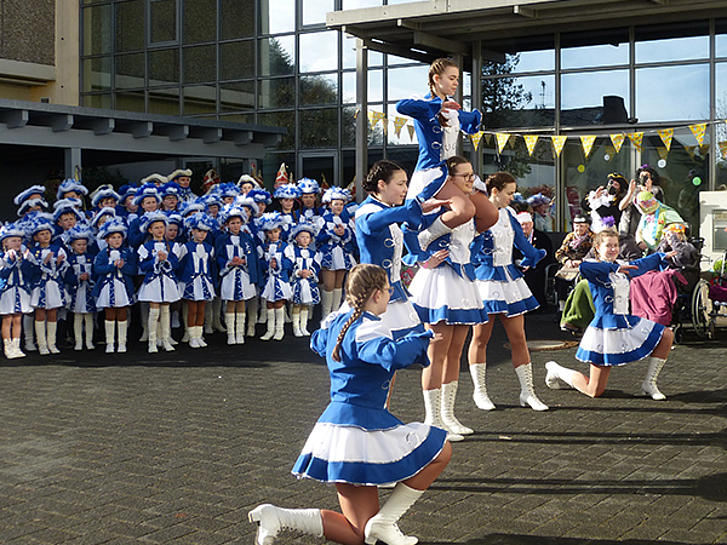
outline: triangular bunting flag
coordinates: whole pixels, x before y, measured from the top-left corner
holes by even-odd
[[[410,139],[413,143],[415,140],[415,127],[412,125],[406,125],[410,138]]]
[[[718,144],[722,158],[727,158],[727,141],[719,141]]]
[[[567,136],[563,135],[559,135],[557,136],[551,136],[553,147],[557,157],[559,157],[562,150],[566,142]]]
[[[483,131],[479,131],[475,133],[471,135],[470,135],[475,151],[477,151],[481,140],[484,134],[484,132]]]
[[[667,129],[662,129],[657,131],[661,139],[664,144],[667,152],[671,150],[670,149],[674,133],[674,128],[669,128]]]
[[[498,153],[502,153],[502,151],[507,143],[510,137],[510,133],[495,133],[497,144],[497,149]]]
[[[700,124],[690,125],[689,127],[696,139],[699,146],[703,145],[704,138],[706,129],[706,123],[702,123]]]
[[[375,124],[375,119],[374,112],[372,111],[368,111],[367,114],[369,125],[373,128]]]
[[[668,156],[669,152],[669,150],[665,147],[660,146],[656,146],[656,149],[660,159],[666,160]]]
[[[397,116],[394,120],[395,133],[397,138],[401,137],[400,136],[401,130],[403,127],[407,122],[407,118]]]
[[[538,135],[524,135],[523,138],[524,138],[529,155],[532,156],[534,149],[539,137]]]
[[[616,154],[619,153],[625,140],[625,133],[613,133],[615,134],[610,134],[610,138],[614,148]]]
[[[596,135],[581,135],[580,138],[585,156],[587,159],[591,151],[596,138]]]
[[[634,146],[637,150],[637,151],[641,152],[642,148],[642,144],[644,132],[637,132],[635,133],[627,133],[628,138],[629,138]]]

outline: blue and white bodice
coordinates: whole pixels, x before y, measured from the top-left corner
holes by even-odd
[[[130,293],[133,292],[133,284],[132,277],[137,273],[136,254],[130,247],[123,246],[117,249],[107,247],[99,252],[95,257],[93,264],[93,273],[95,282],[94,291],[94,296],[97,296],[100,291],[102,286],[107,283],[112,283],[116,280],[123,282]],[[116,267],[115,263],[122,259],[124,263],[121,268]]]
[[[39,273],[35,279],[35,285],[43,284],[49,281],[54,281],[61,285],[63,284],[63,276],[68,266],[67,259],[67,254],[60,242],[53,242],[47,247],[43,248],[37,244],[32,247],[28,258],[35,267]],[[64,258],[59,265],[57,260],[60,255]],[[46,264],[46,260],[49,255],[52,256]]]
[[[216,275],[215,250],[211,245],[206,242],[198,242],[190,241],[183,244],[178,244],[175,248],[175,253],[179,261],[178,277],[180,282],[191,283],[197,278],[204,277],[212,283]]]
[[[242,231],[238,235],[234,235],[228,232],[221,232],[216,240],[215,252],[219,274],[223,278],[236,270],[240,270],[247,273],[251,283],[258,283],[260,271],[258,261],[257,244],[250,235]],[[232,265],[231,262],[236,257],[244,258],[244,264],[240,265]]]
[[[435,253],[440,250],[445,249],[449,251],[449,256],[436,267],[451,267],[460,277],[475,280],[475,272],[472,260],[472,254],[470,248],[476,235],[475,223],[473,219],[453,229],[451,233],[441,237],[429,244],[426,251],[422,251],[418,243],[417,236],[418,232],[405,226],[404,233],[404,239],[409,255],[405,256],[404,262],[412,266],[415,262],[424,263]],[[431,222],[437,216],[426,216],[427,221]]]
[[[93,257],[87,253],[83,254],[70,253],[68,259],[68,268],[66,272],[66,283],[73,288],[79,287],[82,283],[86,283],[87,286],[93,283],[92,279],[93,267]],[[89,275],[89,280],[80,280],[80,276],[85,273]]]
[[[349,219],[348,215],[343,213],[339,215],[334,215],[331,211],[324,213],[322,227],[316,239],[316,247],[322,252],[330,251],[333,246],[338,246],[350,252],[352,249],[350,245],[353,240],[353,232],[348,223]],[[333,229],[340,225],[344,226],[345,230],[343,235],[337,235]]]
[[[34,267],[31,261],[24,257],[22,259],[18,256],[24,256],[28,250],[22,245],[19,251],[10,250],[0,253],[0,277],[3,281],[0,287],[0,292],[4,292],[8,290],[16,287],[29,292],[33,281]]]
[[[307,280],[315,283],[319,282],[320,266],[315,257],[317,252],[309,247],[303,248],[294,243],[289,243],[284,250],[284,256],[288,259],[291,264],[291,281],[295,281],[299,279],[297,272],[305,270],[309,270],[313,272],[312,276],[309,276]]]
[[[166,241],[159,241],[149,240],[140,246],[137,251],[139,263],[139,269],[145,277],[144,282],[148,282],[160,276],[165,276],[176,281],[176,270],[178,269],[179,263],[176,253],[173,250],[175,245]],[[166,259],[162,260],[159,255],[162,252],[166,253]]]
[[[266,280],[272,276],[282,281],[289,282],[290,273],[292,268],[292,264],[285,255],[286,243],[281,241],[276,242],[270,242],[258,247],[258,257],[263,267]],[[273,259],[275,260],[274,266],[271,266]]]

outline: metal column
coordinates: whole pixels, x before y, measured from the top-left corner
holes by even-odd
[[[471,110],[476,109],[482,111],[482,82],[481,78],[482,70],[482,43],[479,39],[472,42],[472,56],[471,87],[470,91],[471,99]],[[475,150],[473,144],[473,149],[470,159],[475,173],[482,176],[484,165],[483,153]]]
[[[368,100],[367,93],[368,75],[367,48],[362,39],[356,38],[356,100],[357,110],[355,136],[355,184],[357,200],[361,201],[364,197],[363,182],[368,172],[368,156],[367,152],[368,136]]]
[[[82,168],[81,157],[81,148],[66,148],[64,151],[64,174],[65,178],[76,178],[76,169],[78,169],[79,177]]]

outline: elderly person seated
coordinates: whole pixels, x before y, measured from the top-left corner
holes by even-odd
[[[573,231],[567,234],[560,247],[555,253],[555,260],[562,266],[556,274],[555,287],[558,298],[559,311],[564,309],[566,298],[572,287],[575,279],[578,275],[578,269],[582,261],[592,248],[593,236],[588,219],[581,214],[573,218]]]
[[[550,198],[541,192],[533,195],[528,198],[526,202],[531,207],[534,220],[534,228],[543,232],[549,232],[553,231],[553,220],[550,209],[552,202]]]
[[[534,267],[528,268],[523,270],[524,279],[530,290],[540,305],[541,309],[545,307],[546,303],[545,283],[546,275],[545,270],[548,265],[554,262],[554,257],[552,245],[547,234],[540,230],[536,229],[534,225],[533,216],[528,212],[524,211],[517,214],[517,218],[528,241],[537,249],[542,249],[546,251],[546,256]],[[520,261],[523,259],[523,255],[514,247],[513,252],[515,263],[519,265]]]

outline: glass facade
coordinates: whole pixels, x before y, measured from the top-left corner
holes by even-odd
[[[618,170],[630,177],[641,163],[659,164],[667,196],[682,204],[686,216],[693,204],[683,204],[695,196],[681,191],[685,179],[697,172],[705,182],[698,190],[727,184],[727,161],[721,158],[720,149],[727,149],[727,125],[716,122],[727,117],[727,18],[578,32],[566,32],[496,41],[481,37],[486,59],[501,58],[482,65],[482,101],[468,98],[471,75],[463,74],[464,105],[481,103],[487,129],[522,133],[536,131],[542,134],[600,135],[587,159],[577,138],[570,138],[560,158],[555,158],[549,140],[542,137],[531,156],[520,138],[514,138],[499,155],[491,138],[482,139],[481,148],[485,173],[507,167],[520,177],[522,193],[545,192],[561,199],[559,221],[553,221],[553,229],[566,229],[584,193],[602,183],[607,173]],[[81,104],[88,106],[284,126],[289,132],[261,163],[265,180],[272,180],[280,163],[286,161],[294,176],[313,175],[317,167],[329,183],[349,184],[354,172],[356,77],[355,39],[325,27],[325,12],[397,3],[401,0],[85,0],[81,1]],[[394,103],[401,98],[426,92],[427,66],[404,58],[368,51],[368,108],[395,117]],[[386,132],[379,123],[369,134],[369,162],[387,156],[413,169],[418,151],[407,130],[396,134],[391,124]],[[614,151],[608,133],[647,131],[640,151],[627,140],[619,154]],[[668,156],[654,130],[674,126],[677,131]],[[709,123],[705,142],[699,147],[686,125],[701,122]]]

